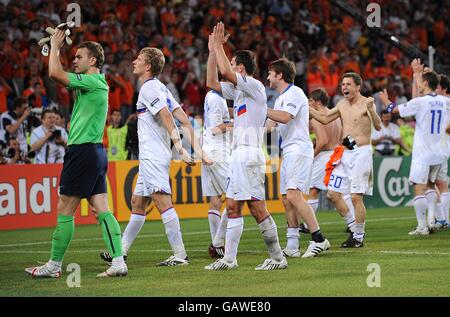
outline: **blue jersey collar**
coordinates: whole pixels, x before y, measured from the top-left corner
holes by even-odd
[[[289,90],[294,84],[290,83],[292,84],[287,85],[289,86],[280,94],[283,94]]]

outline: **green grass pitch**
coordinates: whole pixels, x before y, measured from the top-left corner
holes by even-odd
[[[62,277],[58,279],[32,279],[23,271],[26,266],[38,265],[37,261],[46,261],[49,256],[52,228],[0,232],[0,296],[200,296],[262,296],[430,296],[450,296],[450,228],[428,236],[411,237],[406,234],[417,224],[412,208],[368,209],[366,225],[366,245],[361,249],[339,249],[340,244],[346,239],[345,224],[336,212],[328,211],[319,212],[318,217],[322,230],[331,243],[331,249],[316,258],[304,259],[288,259],[289,266],[286,270],[262,272],[253,269],[269,256],[254,218],[246,217],[238,255],[239,269],[231,271],[205,271],[204,266],[212,262],[207,253],[210,237],[207,219],[180,220],[186,249],[190,258],[190,265],[182,267],[155,267],[156,263],[172,255],[160,221],[152,221],[145,224],[129,253],[129,275],[123,278],[99,279],[95,276],[107,267],[99,258],[99,252],[105,249],[100,228],[94,225],[77,227],[74,238],[65,257]],[[81,268],[81,287],[68,288],[66,281],[70,273],[66,271],[68,263],[78,263]],[[380,265],[380,287],[368,287],[367,280],[372,271],[368,272],[368,266],[371,262]],[[278,213],[275,218],[282,247],[286,244],[286,228],[284,215]],[[301,234],[301,251],[306,250],[310,236]],[[123,230],[127,223],[121,223]]]

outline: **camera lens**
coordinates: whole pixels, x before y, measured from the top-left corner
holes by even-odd
[[[15,156],[15,152],[16,153],[14,148],[6,148],[2,150],[2,155],[5,157],[9,158],[13,158]]]
[[[53,138],[57,138],[61,136],[61,130],[54,130],[52,136]]]

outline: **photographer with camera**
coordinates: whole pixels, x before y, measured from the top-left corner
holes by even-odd
[[[62,132],[62,128],[55,126],[55,111],[52,109],[45,109],[42,113],[41,119],[42,123],[40,126],[33,130],[30,141],[32,150],[36,152],[35,164],[62,163],[67,145],[67,139]]]
[[[14,137],[10,137],[7,141],[7,146],[2,151],[3,160],[6,161],[6,164],[30,164],[33,162],[29,159],[34,157],[34,152],[30,151],[31,152],[22,151],[18,139]]]
[[[400,129],[395,123],[391,122],[392,118],[392,114],[386,110],[382,110],[380,116],[382,124],[381,126],[381,130],[379,131],[374,130],[372,133],[372,144],[375,148],[375,155],[396,155],[396,145],[399,145],[401,149],[407,151],[411,151],[406,146],[403,141],[400,134]]]
[[[8,162],[5,158],[3,154],[3,152],[6,147],[6,143],[2,140],[0,138],[0,165],[7,164],[8,164]]]
[[[13,137],[19,142],[21,151],[26,153],[28,151],[28,147],[26,139],[26,133],[28,125],[28,118],[31,114],[31,110],[26,99],[22,97],[17,97],[13,102],[13,110],[9,112],[2,114],[1,118],[2,122],[2,126],[5,131],[5,141]]]

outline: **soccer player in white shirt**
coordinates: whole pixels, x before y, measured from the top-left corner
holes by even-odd
[[[440,200],[437,205],[435,229],[447,228],[449,227],[450,193],[448,187],[449,180],[448,173],[448,159],[450,155],[450,137],[447,133],[447,147],[448,145],[447,159],[443,163],[440,170],[436,180],[436,187],[438,188],[440,195]],[[440,95],[445,96],[448,100],[450,97],[450,80],[448,76],[441,74],[439,77],[439,83],[436,92]],[[450,124],[450,118],[446,116],[446,121],[445,128]]]
[[[265,158],[262,148],[263,142],[264,126],[267,111],[265,89],[263,84],[252,77],[256,67],[255,55],[250,51],[236,51],[230,63],[222,47],[230,35],[224,36],[224,24],[219,21],[209,39],[209,47],[210,51],[207,68],[207,86],[221,93],[224,98],[234,100],[233,148],[230,163],[230,170],[227,187],[227,204],[228,222],[226,236],[224,257],[204,268],[208,270],[221,270],[232,269],[238,266],[236,258],[239,243],[243,230],[242,208],[246,202],[251,213],[259,225],[266,245],[269,251],[270,257],[254,269],[259,270],[273,270],[287,268],[287,262],[281,250],[279,243],[276,224],[267,210],[265,202]],[[218,82],[217,65],[224,78],[230,82]]]
[[[211,90],[205,95],[204,108],[204,118],[203,141],[202,149],[215,163],[211,165],[202,164],[201,178],[203,195],[210,198],[208,215],[211,237],[211,243],[209,250],[211,257],[223,257],[224,253],[224,243],[227,220],[226,208],[221,216],[220,212],[222,204],[222,195],[226,193],[226,189],[229,166],[229,162],[231,151],[231,123],[226,101],[218,91]]]
[[[304,199],[303,194],[309,193],[314,154],[313,145],[309,136],[309,111],[308,99],[302,89],[293,84],[296,72],[294,63],[284,58],[270,63],[268,79],[270,87],[276,89],[281,95],[276,99],[274,109],[268,109],[267,114],[269,119],[266,124],[268,128],[278,125],[281,138],[282,160],[280,176],[280,188],[283,204],[285,208],[288,226],[287,231],[287,245],[283,252],[285,256],[294,257],[300,257],[299,241],[298,214],[303,219],[310,229],[312,239],[307,250],[302,257],[304,258],[316,256],[330,247],[329,241],[322,234],[313,209]]]
[[[434,222],[435,212],[435,207],[431,208],[426,193],[430,184],[434,187],[435,182],[441,168],[442,163],[448,158],[448,146],[445,128],[446,119],[449,115],[450,103],[448,98],[438,95],[435,91],[439,82],[438,75],[434,72],[428,72],[422,74],[417,83],[419,92],[423,96],[414,98],[406,103],[396,106],[388,100],[386,90],[380,93],[380,97],[384,104],[388,106],[388,110],[397,113],[402,117],[415,116],[416,122],[409,181],[414,184],[414,207],[416,214],[418,225],[415,230],[409,232],[409,235],[428,235]],[[428,207],[428,222],[426,213]],[[436,198],[432,199],[435,203]]]
[[[166,266],[185,265],[189,263],[183,242],[178,215],[173,207],[169,179],[169,169],[172,156],[171,140],[183,161],[190,165],[196,165],[190,155],[182,146],[179,132],[174,122],[174,118],[180,121],[182,127],[193,146],[195,151],[201,155],[201,150],[195,138],[193,130],[188,118],[180,106],[175,100],[169,90],[156,78],[161,72],[165,64],[165,59],[163,54],[159,49],[147,47],[142,49],[133,64],[134,72],[142,83],[137,103],[139,150],[139,173],[135,189],[131,200],[132,212],[129,222],[123,234],[122,241],[123,252],[125,256],[145,222],[146,207],[152,200],[159,211],[164,224],[168,240],[174,254],[164,261],[157,264],[157,266]],[[105,252],[100,254],[103,260],[110,262],[110,255]],[[211,164],[206,156],[202,156],[206,164]]]

